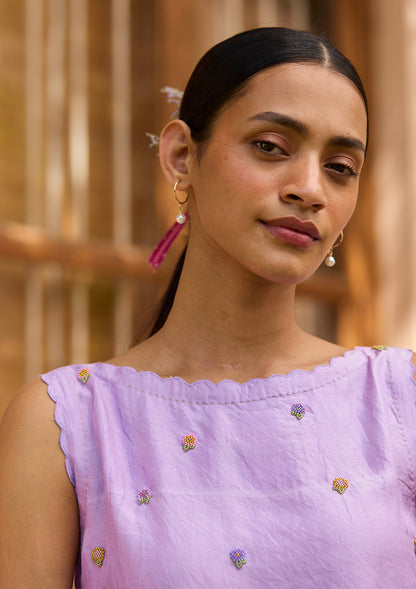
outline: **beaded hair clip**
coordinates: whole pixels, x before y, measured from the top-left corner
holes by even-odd
[[[183,91],[169,86],[166,86],[160,89],[162,93],[166,94],[168,103],[176,104],[176,107],[171,116],[172,119],[177,117],[179,114],[180,106],[183,95]],[[158,146],[160,138],[159,135],[154,134],[147,132],[145,134],[150,140],[149,147],[152,148]]]

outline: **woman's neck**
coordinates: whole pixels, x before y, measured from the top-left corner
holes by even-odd
[[[222,358],[227,350],[236,350],[238,354],[248,349],[252,353],[257,349],[260,356],[271,346],[281,339],[286,341],[291,334],[298,331],[294,316],[294,297],[295,287],[291,285],[275,285],[255,277],[251,280],[237,281],[214,271],[207,277],[193,275],[189,280],[185,272],[180,283],[170,315],[166,323],[166,333],[174,333],[176,338],[186,341],[203,340],[210,349],[210,356],[220,345]]]
[[[309,368],[337,353],[335,346],[323,349],[320,341],[301,330],[296,323],[294,315],[294,302],[295,286],[273,284],[254,276],[232,276],[212,266],[188,272],[184,269],[171,312],[163,328],[139,348],[144,355],[145,365],[142,369],[149,369],[164,375],[176,375],[190,381],[206,378],[217,381],[226,378],[241,381],[256,377],[265,377],[277,372],[284,373],[296,368]]]

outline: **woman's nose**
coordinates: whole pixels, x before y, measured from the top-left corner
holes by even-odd
[[[288,172],[283,185],[280,190],[280,198],[284,201],[290,203],[296,202],[300,206],[306,208],[310,207],[317,211],[323,209],[327,204],[327,200],[323,183],[324,181],[320,164],[310,158],[301,158],[298,162],[289,164]]]

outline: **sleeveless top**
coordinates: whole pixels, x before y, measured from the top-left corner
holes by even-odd
[[[288,375],[277,375],[240,384],[227,380],[216,384],[206,380],[190,384],[177,377],[163,379],[155,374],[104,363],[63,367],[42,376],[55,405],[55,419],[61,430],[60,443],[66,458],[67,473],[75,488],[79,506],[81,533],[79,560],[76,573],[76,587],[84,589],[238,589],[296,589],[348,587],[355,588],[412,589],[416,588],[416,513],[415,509],[416,425],[416,388],[410,350],[358,347],[311,371],[295,370]]]

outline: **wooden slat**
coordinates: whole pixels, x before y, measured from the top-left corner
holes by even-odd
[[[338,341],[349,347],[359,344],[371,344],[384,339],[382,335],[382,323],[379,319],[380,310],[377,306],[376,297],[379,290],[378,255],[375,236],[376,226],[375,212],[379,207],[374,183],[372,178],[374,161],[373,146],[370,146],[360,183],[360,195],[357,208],[348,226],[343,245],[348,293],[346,304],[339,308],[338,331]],[[359,0],[340,0],[331,4],[331,29],[334,43],[354,64],[363,80],[369,97],[371,111],[372,94],[371,57],[370,44],[368,32],[371,28],[370,11],[370,4]]]
[[[326,303],[339,309],[341,309],[348,297],[348,293],[346,281],[344,274],[340,272],[334,273],[330,275],[314,275],[306,281],[300,284],[297,288],[299,295],[310,297],[317,300],[322,303]]]
[[[25,135],[26,160],[25,171],[25,189],[26,223],[30,226],[41,227],[43,220],[43,196],[44,192],[42,182],[44,160],[43,149],[44,138],[43,134],[44,114],[43,110],[44,102],[43,58],[44,24],[44,0],[25,0],[25,111],[26,116]],[[44,350],[44,288],[42,276],[38,267],[33,267],[26,272],[25,281],[25,305],[24,309],[25,323],[24,335],[25,349],[24,357],[25,367],[25,378],[28,382],[43,370]]]
[[[147,260],[151,252],[150,248],[144,248],[136,246],[121,245],[115,246],[110,242],[73,242],[68,240],[49,238],[41,229],[29,228],[19,224],[0,225],[0,256],[36,263],[55,262],[69,269],[83,270],[94,274],[117,277],[126,277],[154,281],[155,275]],[[157,276],[164,276],[163,267],[158,271]]]
[[[69,7],[69,84],[68,92],[69,106],[69,127],[68,131],[69,163],[69,179],[71,198],[72,230],[71,236],[75,239],[87,240],[89,231],[89,201],[88,196],[90,149],[88,131],[88,93],[87,89],[88,67],[87,39],[88,35],[87,0],[71,0]],[[71,288],[70,299],[71,312],[70,331],[71,335],[70,354],[70,362],[74,364],[81,363],[89,358],[90,323],[89,308],[89,286],[75,281]]]
[[[16,224],[0,225],[0,256],[35,263],[55,262],[66,268],[81,271],[85,271],[94,275],[120,277],[152,282],[157,281],[165,281],[169,274],[171,264],[159,268],[157,272],[153,271],[147,261],[151,252],[150,248],[126,245],[119,245],[115,246],[110,242],[74,242],[48,238],[43,231]],[[321,275],[317,278],[313,277],[299,286],[300,294],[311,296],[335,304],[342,304],[346,294],[346,287],[345,280],[342,275],[334,272],[329,275]]]

